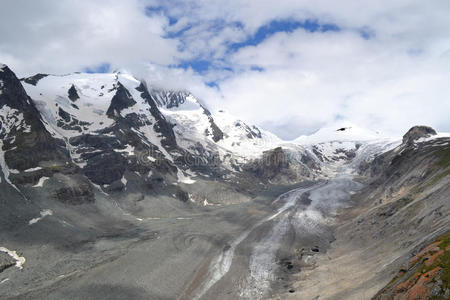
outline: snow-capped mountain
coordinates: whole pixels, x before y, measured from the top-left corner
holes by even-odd
[[[224,133],[224,139],[218,142],[220,146],[243,157],[250,158],[258,156],[264,151],[274,148],[284,142],[279,138],[273,134],[254,125],[248,125],[243,121],[220,109],[214,116],[216,122]]]
[[[124,189],[131,176],[140,176],[139,181],[151,181],[162,176],[168,180],[183,176],[177,168],[174,161],[185,154],[177,145],[171,125],[159,111],[145,84],[128,74],[119,73],[111,74],[85,74],[80,73],[60,76],[48,75],[41,75],[23,79],[23,85],[39,111],[43,122],[48,132],[55,138],[64,142],[72,160],[89,180],[103,191]]]
[[[184,148],[195,152],[208,150],[218,154],[222,160],[231,155],[237,159],[255,157],[261,155],[263,151],[272,149],[282,142],[278,137],[271,133],[263,130],[254,125],[249,125],[228,113],[221,110],[215,113],[211,113],[195,96],[187,92],[182,92],[166,91],[154,89],[151,93],[159,107],[159,109],[169,122],[175,125],[173,129],[177,138],[178,144]]]
[[[302,144],[314,144],[328,142],[338,141],[342,142],[347,141],[364,141],[375,140],[385,138],[385,136],[379,132],[360,127],[348,121],[339,121],[328,125],[318,130],[310,135],[304,135],[299,137],[292,142]]]
[[[340,123],[322,129],[310,136],[303,136],[293,141],[283,141],[273,134],[243,121],[224,111],[210,112],[203,103],[188,91],[170,91],[147,87],[147,83],[138,79],[127,73],[118,72],[110,74],[94,74],[78,73],[63,75],[38,74],[11,84],[22,90],[26,102],[44,134],[54,142],[64,154],[63,161],[76,166],[85,178],[102,192],[121,191],[134,181],[147,185],[156,180],[171,184],[178,182],[194,182],[190,177],[204,176],[222,180],[244,176],[254,177],[256,181],[279,183],[294,182],[307,178],[326,177],[348,160],[360,154],[362,162],[370,157],[368,149],[374,149],[373,144],[379,144],[378,149],[388,149],[393,141],[381,138],[381,134],[359,128],[352,124]],[[27,173],[33,177],[28,182],[35,185],[44,175],[40,172]],[[23,177],[24,170],[32,168],[43,168],[41,161],[26,168],[17,168],[19,175]],[[9,113],[5,105],[2,109],[5,125]],[[25,126],[17,115],[17,126]],[[7,170],[8,162],[3,158],[3,169]]]
[[[293,144],[309,148],[319,159],[323,163],[323,169],[326,169],[333,174],[341,165],[351,159],[353,164],[357,162],[359,164],[365,161],[372,159],[375,154],[390,150],[396,146],[401,142],[399,138],[390,137],[386,136],[379,132],[360,127],[348,121],[338,121],[322,128],[310,135],[303,135],[292,141]]]
[[[211,113],[190,93],[182,91],[174,92],[154,89],[150,91],[152,97],[158,105],[158,108],[171,124],[174,125],[173,129],[177,139],[178,144],[182,147],[193,151],[212,150],[214,144],[223,138],[223,133],[215,123]],[[205,149],[198,149],[198,143]]]
[[[174,136],[164,118],[157,109],[144,84],[128,74],[85,74],[80,73],[61,76],[48,75],[32,82],[28,79],[23,80],[25,89],[32,99],[43,116],[49,131],[55,136],[65,139],[84,134],[97,134],[114,125],[118,118],[135,118],[136,124],[132,124],[134,129],[149,142],[157,146],[160,151],[166,151],[162,145],[169,146],[174,144]]]

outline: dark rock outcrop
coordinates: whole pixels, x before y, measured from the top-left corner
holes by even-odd
[[[407,175],[409,184],[416,184],[422,182],[424,177],[430,174],[424,171],[434,164],[436,160],[441,160],[444,153],[448,153],[448,147],[441,147],[450,139],[446,138],[438,138],[418,146],[414,146],[414,141],[421,137],[426,137],[431,135],[435,132],[432,128],[424,126],[417,126],[412,128],[404,135],[402,144],[396,149],[384,153],[375,157],[369,165],[364,168],[363,174],[373,178],[378,178],[373,182],[376,184],[390,180],[389,183],[392,187],[397,180],[399,186],[403,185],[405,182],[398,180]],[[420,167],[423,170],[411,172],[413,170],[419,170]],[[421,174],[419,172],[425,172]]]
[[[242,166],[244,172],[251,176],[259,179],[259,180],[273,184],[292,184],[304,180],[313,174],[312,170],[320,170],[320,166],[313,157],[313,153],[304,152],[300,157],[296,153],[282,148],[281,146],[264,152],[260,158],[254,159]]]
[[[155,119],[156,122],[153,127],[155,131],[161,134],[163,138],[162,138],[161,142],[163,146],[171,150],[176,149],[177,145],[175,135],[173,131],[173,125],[169,123],[161,113],[158,108],[154,97],[151,96],[145,84],[143,82],[135,89],[141,93],[141,97],[146,100],[150,107],[150,112]]]
[[[265,151],[260,159],[256,159],[247,164],[243,166],[244,171],[248,172],[252,175],[262,180],[274,180],[275,178],[291,180],[295,180],[296,176],[295,172],[290,168],[290,159],[287,153],[280,147],[271,150]]]
[[[126,169],[127,161],[121,154],[113,151],[109,151],[92,157],[88,160],[88,164],[83,169],[84,172],[89,179],[98,184],[110,184],[115,181],[121,179]]]
[[[164,106],[169,109],[171,108],[178,107],[186,101],[186,97],[190,94],[186,92],[176,92],[170,91],[156,90],[155,88],[154,92],[160,94],[164,94],[165,97],[161,98],[155,97],[155,100],[159,106]]]
[[[111,101],[111,103],[106,113],[108,117],[113,118],[117,118],[122,110],[131,107],[136,104],[136,102],[132,97],[132,96],[128,90],[119,82],[116,90],[116,94],[114,96]]]
[[[426,126],[413,126],[403,137],[403,144],[409,144],[420,138],[424,137],[424,138],[432,136],[437,134],[435,130],[433,128]]]
[[[304,164],[311,169],[319,170],[320,168],[320,167],[317,163],[311,156],[306,153],[301,156],[301,160],[300,161]]]
[[[80,98],[77,91],[75,86],[73,84],[68,91],[68,97],[70,100],[74,102]]]
[[[88,130],[88,127],[85,126],[91,125],[87,122],[85,122],[77,120],[74,116],[68,113],[60,107],[59,106],[58,112],[58,116],[61,118],[57,120],[57,125],[62,128],[66,130],[72,130],[80,132],[82,132],[84,128],[84,130]]]
[[[95,200],[91,185],[88,179],[82,175],[80,168],[72,162],[64,141],[53,137],[47,130],[34,103],[26,93],[21,83],[8,67],[3,67],[0,73],[0,80],[4,83],[0,95],[0,108],[8,109],[10,113],[7,120],[0,119],[0,137],[3,142],[4,157],[8,168],[17,170],[9,175],[9,180],[21,189],[23,185],[34,185],[43,177],[51,178],[57,176],[58,188],[51,188],[43,192],[53,195],[59,201],[70,204],[90,203]],[[71,115],[60,108],[59,116],[63,122],[74,121]],[[35,76],[36,81],[44,76]],[[15,122],[10,122],[12,117]]]
[[[180,189],[178,191],[177,189],[176,195],[175,193],[176,198],[183,202],[187,202],[189,199],[189,194],[186,192]]]
[[[56,200],[66,204],[73,205],[77,205],[91,203],[95,201],[95,197],[92,186],[89,182],[85,177],[80,175],[66,176],[59,175],[58,178],[64,185],[56,190],[54,193],[54,196]]]
[[[200,105],[203,109],[205,114],[208,118],[211,127],[212,133],[212,138],[214,142],[219,142],[217,141],[222,140],[224,135],[221,129],[216,125],[212,116],[210,112],[206,108],[201,105]]]
[[[35,75],[27,78],[20,79],[27,83],[32,85],[36,86],[37,83],[42,79],[48,76],[48,74],[43,74],[39,73]]]
[[[56,139],[48,132],[43,124],[39,113],[34,104],[25,91],[20,82],[12,71],[6,65],[0,73],[0,79],[3,83],[2,91],[0,94],[0,108],[6,107],[12,110],[7,120],[0,120],[0,137],[3,141],[3,149],[5,152],[5,159],[9,167],[20,171],[31,168],[37,167],[41,161],[53,161],[59,164],[63,164],[70,161],[70,157],[63,141]],[[12,125],[6,125],[11,123],[11,118],[15,119]],[[5,125],[9,128],[7,133]]]

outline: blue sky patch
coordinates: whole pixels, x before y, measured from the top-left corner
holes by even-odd
[[[194,60],[189,60],[183,61],[177,65],[173,66],[174,67],[186,69],[191,68],[195,71],[199,73],[201,73],[207,71],[211,66],[211,61],[199,59],[192,59]]]
[[[95,66],[87,67],[83,70],[83,72],[88,73],[107,73],[110,71],[111,65],[108,63],[104,63]]]
[[[320,24],[318,20],[310,20],[300,21],[289,19],[285,20],[277,20],[273,21],[266,25],[260,27],[254,35],[249,37],[246,41],[235,43],[230,46],[230,49],[234,51],[247,46],[255,46],[259,44],[269,37],[279,32],[286,32],[290,33],[300,28],[302,28],[309,32],[319,32],[336,31],[340,31],[340,28],[335,24]]]
[[[336,32],[342,30],[338,25],[331,23],[322,23],[315,19],[309,19],[301,21],[293,19],[281,19],[274,20],[263,26],[259,27],[255,33],[247,37],[244,41],[238,42],[225,42],[226,52],[222,58],[217,58],[213,59],[214,53],[206,53],[193,59],[183,60],[180,63],[169,66],[172,68],[181,68],[186,70],[190,68],[196,72],[201,74],[213,69],[233,72],[237,71],[227,62],[227,56],[232,53],[237,51],[241,48],[258,45],[271,36],[279,32],[285,32],[290,33],[300,29],[313,33],[322,33],[331,31]],[[204,30],[213,35],[218,34],[226,28],[233,28],[244,31],[245,25],[240,22],[228,22],[222,19],[210,20],[207,24],[193,23],[186,24],[183,28],[173,31],[166,32],[166,38],[177,39],[179,42],[178,51],[184,51],[187,42],[192,38],[189,31],[198,26],[205,26]],[[175,24],[178,20],[170,16],[166,8],[160,6],[156,7],[146,7],[146,15],[150,17],[155,14],[167,16],[170,20],[170,24]],[[260,72],[265,70],[258,66],[251,66],[249,70]],[[215,82],[210,84],[216,85]]]
[[[233,52],[247,46],[255,46],[276,33],[281,32],[292,32],[300,28],[310,32],[340,31],[341,29],[335,24],[328,23],[322,24],[317,20],[310,20],[300,21],[289,19],[285,20],[277,20],[273,21],[268,24],[261,27],[253,35],[248,37],[244,42],[227,44],[228,52]],[[195,58],[197,59],[183,61],[179,64],[171,67],[177,67],[185,69],[191,68],[195,71],[199,73],[205,72],[212,68],[217,68],[223,70],[233,71],[233,68],[228,66],[225,60],[221,63],[221,68],[214,65],[213,61],[206,58]],[[212,32],[219,32],[225,28],[233,26],[237,28],[243,29],[244,25],[239,22],[227,23],[222,20],[214,20],[207,29]],[[171,33],[167,36],[170,38],[180,38],[182,45],[183,43],[183,33],[195,26],[195,24],[190,24],[176,33]],[[251,66],[251,70],[261,72],[265,70],[258,66]]]
[[[210,87],[212,87],[218,89],[219,89],[219,85],[216,83],[218,82],[212,81],[208,82],[205,83],[205,84]]]
[[[190,24],[177,31],[172,32],[168,32],[166,36],[164,37],[171,38],[175,38],[182,37],[184,33],[193,27],[193,26],[194,25]]]

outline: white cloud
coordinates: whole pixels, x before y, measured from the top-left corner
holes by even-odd
[[[393,1],[257,0],[219,0],[201,1],[195,0],[69,1],[22,1],[3,0],[0,15],[0,61],[8,64],[21,76],[39,72],[65,73],[106,62],[111,63],[113,67],[125,68],[159,86],[191,90],[215,109],[224,108],[240,117],[264,126],[284,137],[291,137],[309,132],[337,118],[345,118],[362,126],[391,133],[400,134],[414,124],[427,124],[450,132],[450,86],[450,17],[450,2],[446,0],[426,1],[405,0]],[[342,28],[341,32],[310,33],[300,28],[291,33],[277,33],[255,46],[244,47],[235,52],[229,50],[229,44],[243,41],[272,20],[282,20],[289,18],[297,20],[315,19],[322,24],[333,23]],[[168,66],[191,58],[208,59],[215,67],[201,75],[189,70],[176,69]],[[148,17],[144,14],[145,5],[165,7]],[[362,28],[372,33],[371,39],[365,40],[359,35]],[[220,91],[205,85],[209,81],[218,81]],[[171,39],[165,38],[169,33],[173,34],[183,29],[187,30]],[[251,65],[265,68],[260,72],[251,70]],[[169,16],[179,20],[173,24],[169,22]]]
[[[165,33],[164,29],[168,22],[166,17],[157,17],[147,18],[142,1],[137,0],[125,1],[111,1],[107,0],[93,1],[53,1],[47,0],[37,1],[15,0],[2,2],[0,13],[0,60],[10,65],[17,72],[22,75],[40,72],[72,72],[88,66],[95,65],[105,62],[110,62],[116,66],[124,66],[138,62],[151,62],[165,64],[173,63],[177,53],[178,41],[161,38]]]
[[[442,57],[442,53],[425,47],[423,55],[410,55],[406,49],[399,51],[395,45],[380,44],[378,40],[363,40],[355,33],[347,32],[308,33],[301,29],[291,34],[281,33],[273,36],[257,46],[242,49],[232,57],[232,63],[240,65],[257,65],[265,68],[264,72],[245,72],[225,81],[221,85],[225,101],[231,111],[239,111],[242,117],[261,124],[271,121],[276,126],[286,124],[286,117],[297,118],[297,126],[331,122],[338,116],[352,121],[358,124],[393,134],[400,134],[413,125],[420,123],[427,124],[448,130],[448,112],[450,108],[449,88],[450,74],[448,67],[448,59]],[[291,128],[291,132],[299,131]]]

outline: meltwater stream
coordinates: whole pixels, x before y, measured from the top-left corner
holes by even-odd
[[[234,253],[238,245],[245,241],[252,231],[270,220],[272,225],[267,234],[255,245],[250,254],[248,272],[244,281],[239,288],[239,294],[242,299],[262,299],[268,294],[277,266],[277,253],[280,248],[281,240],[292,226],[300,237],[306,233],[320,235],[320,228],[330,223],[339,208],[344,207],[352,192],[361,188],[361,184],[354,182],[350,176],[343,175],[328,181],[318,183],[311,187],[295,189],[280,196],[273,202],[284,201],[283,205],[272,215],[260,221],[234,239],[210,265],[206,279],[199,287],[193,299],[199,299],[215,284],[223,278],[229,271],[233,262]],[[309,201],[308,205],[300,203],[301,196],[309,191]]]

